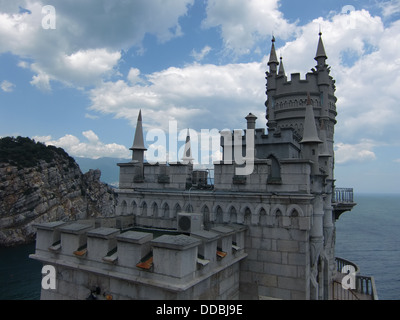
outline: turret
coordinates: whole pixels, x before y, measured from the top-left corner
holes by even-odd
[[[315,119],[313,108],[311,101],[310,95],[308,92],[308,96],[305,115],[303,137],[300,143],[304,146],[302,151],[304,159],[308,159],[314,162],[313,170],[313,174],[319,174],[319,161],[318,156],[319,158],[318,145],[322,142],[318,135]]]
[[[194,159],[192,156],[191,144],[190,139],[190,135],[189,130],[188,128],[187,133],[184,152],[182,159],[183,163],[186,164],[192,164]]]
[[[141,109],[139,112],[135,133],[134,141],[132,147],[129,149],[132,150],[132,162],[136,162],[135,176],[134,180],[138,182],[143,181],[144,177],[144,152],[147,150],[144,145],[143,133],[142,122]]]
[[[280,58],[280,63],[279,67],[278,76],[286,76],[284,67],[282,59],[282,55]]]
[[[265,104],[267,111],[266,118],[268,122],[268,126],[271,131],[276,127],[275,116],[273,109],[274,109],[274,100],[273,96],[275,95],[276,89],[276,85],[277,67],[279,64],[277,57],[274,43],[276,38],[272,37],[272,43],[268,65],[269,67],[269,72],[266,72],[267,78],[267,89],[266,94],[267,92],[268,99]]]
[[[132,160],[137,161],[143,163],[144,161],[144,152],[147,150],[144,145],[142,122],[141,109],[138,116],[136,128],[133,145],[130,149],[131,151],[132,149]]]
[[[269,68],[269,73],[273,75],[276,75],[277,67],[279,64],[277,57],[274,42],[275,44],[275,37],[272,37],[272,44],[271,48],[270,57],[268,64]]]
[[[328,58],[325,51],[324,45],[322,39],[322,32],[320,32],[319,35],[319,41],[315,58],[314,59],[318,62],[318,66],[317,67],[321,66],[321,67],[325,66],[327,58]]]

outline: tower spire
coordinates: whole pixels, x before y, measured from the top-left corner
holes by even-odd
[[[192,156],[191,145],[190,138],[190,134],[189,129],[187,129],[187,133],[185,147],[183,157],[182,159],[185,164],[192,163],[194,159]]]
[[[319,62],[319,59],[323,58],[324,60],[322,61],[324,61],[328,58],[325,51],[324,45],[322,39],[322,33],[320,30],[319,35],[319,40],[316,55],[314,59]]]
[[[129,149],[133,151],[133,154],[132,159],[134,160],[138,160],[139,162],[143,162],[144,160],[144,151],[146,151],[147,150],[144,145],[143,131],[142,124],[142,120],[141,109],[139,112],[135,133],[134,140],[132,147]]]
[[[272,43],[268,65],[270,68],[270,72],[276,72],[276,69],[279,64],[277,57],[276,51],[275,48],[275,38],[273,35],[271,42],[272,40]]]
[[[285,75],[285,71],[282,59],[282,55],[280,58],[280,63],[279,68],[278,75]]]
[[[315,119],[314,114],[313,107],[311,102],[310,93],[308,93],[307,103],[305,116],[304,125],[303,137],[300,143],[322,143],[318,136]]]

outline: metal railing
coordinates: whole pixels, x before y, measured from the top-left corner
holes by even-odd
[[[345,275],[341,273],[345,266],[353,266],[356,274],[355,279],[355,289],[344,289],[341,282],[336,279],[333,282],[332,291],[333,289],[333,299],[338,300],[359,300],[363,299],[378,300],[378,297],[375,284],[374,278],[371,276],[367,276],[359,275],[359,267],[354,263],[345,259],[336,257],[335,260],[336,260],[337,270],[340,274],[338,275]]]
[[[353,188],[335,188],[334,191],[334,197],[333,202],[336,203],[353,203],[354,197],[354,195]]]

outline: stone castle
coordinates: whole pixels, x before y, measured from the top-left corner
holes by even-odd
[[[335,82],[331,76],[322,39],[320,35],[315,58],[317,66],[302,79],[299,74],[292,74],[288,81],[282,61],[278,61],[273,37],[267,73],[267,130],[255,127],[256,117],[251,113],[246,117],[247,125],[244,135],[239,135],[235,132],[221,132],[222,161],[214,163],[214,179],[212,184],[207,171],[194,169],[190,151],[190,138],[188,137],[183,162],[149,164],[143,159],[146,149],[144,144],[141,112],[138,118],[132,151],[132,161],[118,164],[120,172],[116,217],[71,223],[51,222],[37,226],[36,253],[31,257],[57,269],[57,288],[53,290],[42,289],[42,299],[157,299],[303,299],[307,300],[332,299],[334,281],[337,271],[335,256],[335,222],[342,212],[350,210],[354,206],[351,189],[335,189],[334,168],[334,131],[336,112]],[[233,156],[238,146],[246,162],[239,164]],[[250,164],[252,171],[246,172],[244,166]]]

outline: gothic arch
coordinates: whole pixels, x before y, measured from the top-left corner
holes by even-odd
[[[207,205],[203,205],[202,209],[201,207],[201,212],[203,216],[203,223],[205,226],[211,222],[211,217],[209,207]]]
[[[126,215],[127,213],[127,203],[124,199],[121,204],[121,215]]]
[[[146,201],[142,201],[141,205],[140,206],[141,210],[141,214],[139,215],[143,216],[147,216],[147,210],[148,210]]]
[[[169,204],[166,202],[164,202],[161,207],[161,216],[164,218],[169,218],[170,216],[170,211]]]
[[[296,211],[298,216],[304,217],[304,213],[302,209],[299,205],[295,204],[292,204],[287,208],[286,215],[290,217],[291,216],[295,216],[297,214],[295,213]]]
[[[158,217],[158,206],[156,202],[154,201],[153,201],[150,208],[152,209],[150,211],[149,209],[148,215],[154,217]]]
[[[189,213],[193,213],[194,211],[193,212],[193,208],[192,204],[188,203],[185,208],[185,212]]]
[[[135,215],[137,214],[137,204],[135,200],[134,199],[131,203],[130,208],[131,206],[131,213]]]
[[[240,223],[250,225],[252,220],[252,216],[253,210],[252,211],[253,206],[249,203],[245,203],[241,205],[240,210],[238,214],[238,223]],[[247,222],[246,220],[247,218]]]
[[[231,205],[228,210],[229,218],[230,223],[237,223],[237,211],[235,206],[233,205]]]
[[[218,223],[223,223],[223,215],[224,213],[222,207],[220,205],[216,205],[215,208],[214,213],[215,211],[215,222]]]
[[[274,206],[273,206],[271,210],[271,214],[272,216],[276,216],[280,214],[282,215],[286,213],[285,207],[283,205],[279,204],[278,204]]]
[[[268,225],[268,217],[267,217],[268,215],[265,209],[263,208],[261,208],[259,212],[259,222],[261,226],[265,226]]]
[[[266,213],[266,215],[270,215],[270,205],[261,203],[262,204],[257,205],[257,207],[255,209],[255,214],[259,215],[262,208]]]
[[[173,214],[172,218],[173,218],[177,217],[178,213],[182,212],[182,207],[179,203],[175,203],[177,204],[175,205],[172,213]]]
[[[245,206],[247,207],[244,207],[244,211],[242,215],[241,216],[242,218],[240,222],[246,225],[250,225],[252,222],[252,212],[249,206]]]

